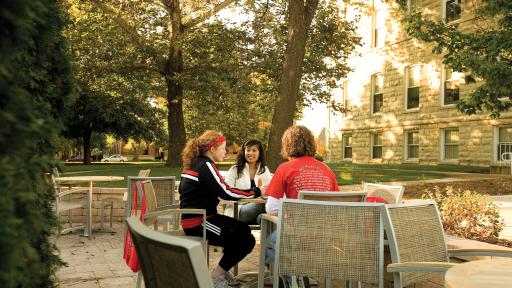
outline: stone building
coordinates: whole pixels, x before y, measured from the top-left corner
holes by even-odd
[[[512,150],[512,112],[502,113],[500,119],[492,119],[485,113],[469,116],[459,113],[455,106],[459,99],[464,99],[479,83],[465,83],[465,74],[445,68],[440,56],[432,53],[432,46],[409,37],[402,28],[399,20],[403,12],[391,1],[373,0],[373,9],[362,9],[347,12],[348,17],[360,17],[359,33],[365,43],[350,60],[350,65],[355,70],[339,83],[341,88],[336,95],[350,110],[346,113],[330,113],[329,126],[328,161],[333,162],[347,161],[357,163],[407,163],[430,164],[453,164],[487,166],[498,163],[501,154]],[[458,24],[461,30],[471,29],[487,23],[477,21],[473,14],[475,1],[447,0],[408,0],[409,8],[418,9],[431,17]]]

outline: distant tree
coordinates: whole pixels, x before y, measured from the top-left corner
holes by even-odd
[[[483,0],[477,2],[475,11],[475,20],[478,24],[471,31],[461,31],[458,24],[446,23],[441,20],[432,20],[418,12],[406,13],[403,19],[407,33],[416,38],[426,42],[435,44],[433,52],[442,55],[444,64],[456,71],[469,72],[470,76],[466,77],[466,81],[473,82],[477,79],[483,80],[479,86],[470,94],[470,98],[458,100],[457,108],[462,112],[470,115],[483,111],[488,112],[492,118],[499,117],[501,111],[507,111],[512,105],[511,99],[512,92],[512,1],[504,0]],[[407,9],[405,0],[397,0],[403,9]],[[474,6],[468,3],[464,7],[469,8]]]
[[[2,287],[54,287],[54,272],[62,263],[56,254],[56,247],[47,239],[55,230],[57,220],[52,210],[54,195],[53,189],[44,179],[45,172],[49,172],[56,163],[55,152],[55,140],[62,125],[60,115],[72,99],[70,75],[70,69],[61,32],[63,24],[60,16],[57,1],[47,0],[0,1],[0,152],[0,216],[2,220],[0,227],[0,281]]]
[[[70,48],[73,62],[75,66],[75,76],[78,89],[78,99],[69,110],[65,136],[81,139],[84,153],[84,163],[90,163],[91,149],[91,140],[93,133],[100,134],[109,134],[119,138],[151,141],[163,134],[163,112],[152,102],[152,94],[156,92],[151,87],[151,81],[144,72],[136,68],[143,65],[142,61],[131,53],[134,48],[129,39],[120,28],[114,25],[94,7],[88,4],[70,0],[66,2],[66,8],[70,15],[65,34],[70,43]]]

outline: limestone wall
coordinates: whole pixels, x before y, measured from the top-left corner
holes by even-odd
[[[432,53],[432,44],[422,43],[405,35],[399,23],[400,13],[393,4],[387,4],[386,37],[385,47],[371,48],[371,15],[362,14],[359,32],[366,44],[359,48],[359,54],[350,59],[350,64],[355,70],[348,75],[347,96],[353,105],[350,116],[339,115],[340,119],[338,127],[329,127],[341,135],[352,135],[352,161],[358,163],[394,163],[413,162],[423,164],[451,163],[456,164],[485,166],[496,162],[496,127],[512,125],[512,112],[503,113],[499,119],[493,120],[484,113],[468,116],[461,114],[454,105],[445,106],[442,102],[442,75],[444,68],[441,57]],[[420,65],[419,109],[406,110],[406,67],[414,64]],[[442,129],[458,127],[459,133],[458,160],[443,160],[441,156]],[[383,73],[384,80],[382,113],[372,114],[372,92],[371,77],[376,73]],[[405,156],[405,132],[419,131],[419,159],[407,160]],[[462,17],[456,22],[461,30],[471,30],[480,25],[488,25],[484,22],[476,22],[472,13],[472,4],[464,2]],[[329,140],[328,162],[341,162],[343,147],[342,136]],[[441,0],[424,0],[419,2],[422,11],[435,19],[439,19],[441,12]],[[382,159],[371,159],[371,133],[382,133],[383,137]],[[480,83],[461,83],[459,90],[460,99],[465,99]]]

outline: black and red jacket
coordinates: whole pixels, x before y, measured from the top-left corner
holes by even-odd
[[[212,160],[203,155],[194,160],[191,166],[190,170],[184,170],[181,175],[181,179],[179,188],[180,198],[180,208],[187,208],[206,209],[207,217],[213,215],[217,214],[217,206],[219,203],[219,198],[226,200],[236,200],[242,198],[254,198],[260,196],[261,192],[253,187],[252,190],[242,190],[233,188],[226,184],[223,178],[220,174]],[[183,228],[187,229],[195,227],[201,224],[203,220],[202,216],[191,214],[183,214],[181,223]]]

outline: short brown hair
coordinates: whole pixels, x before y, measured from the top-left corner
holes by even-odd
[[[291,157],[310,156],[312,157],[315,156],[316,150],[316,144],[313,135],[309,129],[304,126],[300,125],[295,125],[288,128],[284,133],[282,137],[282,144],[281,155],[285,158]]]

